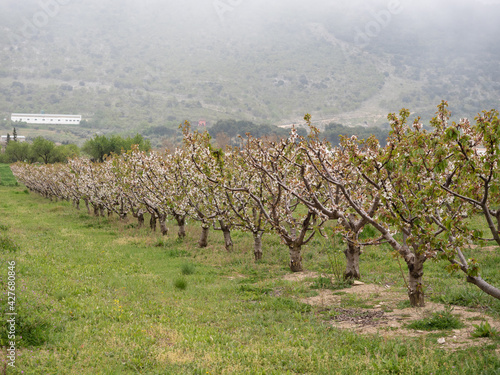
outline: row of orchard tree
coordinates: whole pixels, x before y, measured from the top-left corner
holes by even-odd
[[[292,129],[289,137],[278,142],[271,142],[248,135],[240,148],[217,149],[213,147],[208,133],[192,132],[187,123],[184,127],[184,146],[168,153],[142,152],[137,148],[123,154],[110,156],[101,164],[82,158],[71,159],[67,164],[45,165],[14,164],[12,171],[29,189],[45,196],[72,200],[77,207],[82,201],[97,214],[114,213],[123,218],[131,214],[142,226],[146,212],[150,214],[152,228],[158,223],[163,234],[167,233],[166,221],[170,219],[178,223],[178,237],[185,237],[186,218],[198,221],[202,228],[199,246],[206,246],[210,227],[223,231],[226,250],[232,251],[231,229],[239,229],[253,233],[255,260],[262,257],[262,233],[276,233],[289,250],[291,271],[303,270],[301,250],[315,235],[324,235],[326,226],[343,236],[347,245],[345,278],[359,278],[359,259],[363,245],[387,243],[406,261],[409,276],[408,293],[412,306],[424,306],[422,281],[425,261],[438,258],[450,263],[450,269],[463,272],[467,281],[496,298],[500,298],[500,290],[481,278],[479,264],[473,259],[466,259],[462,250],[476,240],[496,241],[500,246],[499,168],[500,124],[497,111],[483,112],[472,125],[466,118],[457,123],[449,123],[450,114],[446,102],[442,102],[429,130],[425,130],[419,120],[408,123],[409,112],[403,109],[399,114],[388,115],[392,130],[385,147],[381,147],[375,137],[362,142],[355,137],[343,139],[339,147],[332,148],[310,124],[310,115],[305,116],[311,131],[307,137],[301,137]],[[484,239],[482,233],[472,229],[471,217],[482,214],[488,224],[491,238]],[[379,237],[362,244],[358,236],[367,224],[376,229]]]

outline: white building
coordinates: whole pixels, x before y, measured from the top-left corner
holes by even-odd
[[[6,144],[7,142],[7,135],[1,135],[0,138],[0,144]],[[17,136],[16,138],[18,142],[25,142],[26,140],[25,136]],[[14,141],[13,135],[10,135],[10,140],[13,141]]]
[[[81,115],[75,115],[53,114],[30,114],[12,113],[11,118],[11,122],[25,122],[31,124],[64,124],[79,125],[82,119]]]

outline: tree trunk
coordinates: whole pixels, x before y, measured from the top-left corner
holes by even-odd
[[[104,214],[104,206],[100,205],[99,207],[100,215],[102,217],[106,216]]]
[[[156,217],[154,213],[151,213],[150,223],[150,227],[152,231],[156,232],[156,230],[157,222]]]
[[[220,225],[223,233],[225,243],[225,247],[226,251],[231,252],[233,251],[233,243],[231,237],[230,228],[221,220],[219,220]]]
[[[202,230],[198,245],[199,245],[200,248],[203,248],[208,246],[208,237],[210,226],[205,224],[202,225]]]
[[[84,199],[84,200],[87,210],[88,215],[92,214],[91,213],[88,200],[86,199]]]
[[[186,236],[185,223],[185,215],[175,215],[175,218],[177,222],[179,228],[178,229],[178,238],[182,239]]]
[[[344,253],[346,257],[347,262],[346,267],[344,274],[344,280],[353,279],[360,279],[359,263],[359,259],[361,252],[361,247],[352,243],[348,242],[348,246]]]
[[[111,210],[107,210],[107,214],[108,218],[111,217],[113,212]]]
[[[262,231],[258,231],[260,232],[253,233],[254,241],[254,251],[255,261],[258,261],[262,259],[262,254],[263,256],[262,249],[262,237],[263,233]]]
[[[423,268],[426,257],[422,255],[415,255],[412,261],[407,262],[409,273],[409,277],[408,292],[410,303],[412,307],[423,307],[425,306],[423,286],[422,282],[423,272]]]
[[[80,200],[78,199],[76,199],[74,200],[75,204],[75,208],[78,210],[80,210]]]
[[[98,205],[94,204],[93,209],[94,207],[94,216],[97,216],[95,217],[99,216],[99,209]]]
[[[223,234],[225,243],[225,247],[226,251],[231,252],[233,251],[233,242],[232,242],[230,230],[223,230]]]
[[[138,226],[139,229],[143,227],[144,225],[144,214],[142,212],[138,212],[137,214]]]
[[[159,217],[160,229],[163,236],[169,235],[168,234],[168,229],[166,225],[166,215],[164,214],[160,214]]]
[[[301,272],[303,271],[302,262],[301,249],[301,245],[292,244],[294,245],[289,245],[290,259],[290,268],[292,272]]]

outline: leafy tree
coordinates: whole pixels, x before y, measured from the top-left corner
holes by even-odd
[[[46,164],[50,163],[49,162],[55,146],[54,142],[47,140],[42,137],[38,137],[33,140],[31,147],[31,153],[35,158],[39,158]]]
[[[26,142],[11,142],[6,146],[5,153],[5,162],[10,163],[20,161],[25,161],[29,160],[30,156],[30,144]]]
[[[80,157],[80,150],[77,145],[73,144],[69,144],[67,145],[63,145],[55,146],[50,156],[50,163],[65,163],[71,158]]]
[[[138,145],[139,150],[144,151],[148,151],[152,148],[149,140],[145,140],[142,135],[137,134],[133,137],[122,138],[121,136],[115,135],[109,137],[102,135],[101,136],[97,135],[92,139],[85,142],[81,150],[86,153],[99,162],[103,162],[106,156],[112,153],[120,154],[121,153],[132,149],[132,145]]]

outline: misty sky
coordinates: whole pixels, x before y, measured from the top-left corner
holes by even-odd
[[[359,107],[363,101],[377,97],[384,85],[397,83],[395,96],[388,88],[383,94],[383,103],[376,103],[378,113],[401,106],[405,103],[427,108],[431,102],[450,96],[469,103],[462,107],[473,112],[496,101],[500,75],[497,64],[500,59],[500,0],[425,0],[421,1],[397,0],[327,0],[23,0],[0,0],[0,78],[4,75],[6,85],[12,85],[12,77],[27,84],[42,85],[33,91],[52,90],[57,97],[52,102],[35,105],[69,111],[72,102],[52,86],[69,83],[80,90],[79,81],[105,89],[143,89],[159,96],[148,103],[150,116],[158,112],[157,104],[167,101],[170,93],[180,102],[187,97],[204,108],[217,119],[220,113],[241,114],[242,118],[281,120],[285,118],[292,120],[309,110],[330,114]],[[32,96],[20,94],[18,107],[30,108]],[[95,103],[89,103],[86,111],[92,113],[106,98],[97,100],[92,92]],[[224,86],[214,95],[209,94],[204,84]],[[9,91],[1,111],[10,111]],[[177,79],[182,80],[183,85],[170,84]],[[50,81],[41,83],[37,74]],[[467,89],[476,93],[472,101]],[[297,110],[288,118],[291,107]],[[108,108],[115,108],[108,99]],[[303,106],[304,98],[311,98]]]

